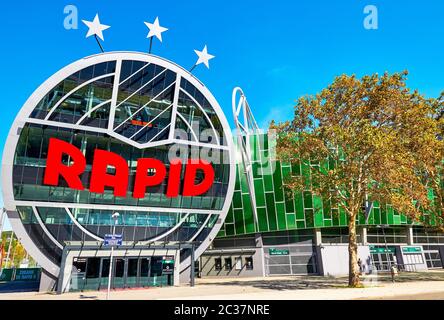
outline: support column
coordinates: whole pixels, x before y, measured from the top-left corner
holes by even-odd
[[[368,244],[367,237],[367,227],[362,227],[361,232],[361,241],[362,245],[366,245]]]
[[[320,275],[324,275],[323,261],[323,257],[322,248],[323,250],[322,241],[322,234],[321,229],[314,229],[314,236],[313,240],[315,247],[316,259],[317,273]]]
[[[173,285],[175,286],[179,286],[180,284],[180,249],[178,250],[176,250],[174,266],[173,281]]]
[[[409,225],[406,230],[407,236],[407,244],[409,245],[413,245],[414,243],[413,230],[413,226]]]
[[[257,251],[259,251],[259,255],[261,262],[260,260],[261,266],[261,272],[263,277],[267,276],[266,275],[265,259],[265,255],[263,246],[263,242],[261,233],[255,233],[255,238],[256,252],[255,256],[257,256]]]
[[[57,294],[59,295],[63,293],[64,291],[64,286],[66,281],[65,276],[66,262],[68,255],[69,251],[66,246],[65,246],[63,250],[61,261],[60,269],[58,278],[57,283]]]
[[[322,243],[322,234],[320,229],[314,229],[314,241],[316,246],[320,246]]]

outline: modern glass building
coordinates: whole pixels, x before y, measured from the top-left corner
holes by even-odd
[[[310,162],[294,163],[280,163],[274,155],[275,138],[251,129],[252,119],[247,105],[244,115],[243,140],[238,140],[237,147],[238,152],[244,151],[246,160],[236,164],[236,182],[231,205],[224,223],[212,245],[198,261],[201,276],[258,276],[311,274],[322,275],[344,275],[348,273],[348,218],[343,208],[310,192]],[[358,253],[362,263],[362,271],[368,273],[389,270],[390,266],[395,264],[401,269],[409,271],[443,268],[444,262],[444,233],[433,226],[437,224],[432,216],[425,216],[423,225],[412,221],[404,215],[396,211],[389,205],[384,205],[375,201],[366,215],[365,204],[357,222],[359,247]],[[307,182],[307,191],[293,193],[284,184],[288,176],[304,176]],[[234,120],[239,121],[240,116],[233,98]]]
[[[113,287],[127,287],[178,283],[181,273],[189,272],[191,254],[200,255],[216,235],[228,211],[234,187],[235,167],[232,158],[233,139],[226,119],[216,100],[204,85],[187,71],[171,62],[148,54],[129,52],[117,52],[96,55],[82,59],[64,68],[52,76],[35,91],[22,108],[11,129],[5,146],[2,164],[3,196],[8,216],[14,231],[27,250],[43,268],[49,286],[61,286],[63,291],[101,288],[107,284],[109,264],[109,249],[102,244],[107,235],[114,232],[123,236],[123,244],[117,249],[113,272]],[[171,157],[182,159],[181,185],[185,174],[187,159],[202,158],[209,153],[214,174],[213,183],[205,193],[199,195],[170,197],[166,195]],[[85,169],[79,178],[85,189],[76,191],[62,178],[56,186],[43,183],[47,164],[49,141],[53,138],[66,142],[80,150],[85,160]],[[128,188],[126,196],[114,196],[114,188],[106,186],[104,192],[91,192],[90,188],[92,167],[96,148],[121,156],[128,167]],[[132,193],[139,158],[159,159],[165,166],[167,174],[161,183],[147,187],[144,198],[135,198]],[[69,154],[64,154],[61,161],[68,167],[76,164]],[[206,177],[198,170],[193,181],[197,186]],[[118,169],[108,166],[105,171],[112,176]],[[147,176],[156,175],[156,169],[148,169]],[[111,217],[116,211],[120,214],[116,221]]]
[[[233,94],[233,109],[236,127],[241,131],[233,138],[227,120],[216,100],[204,85],[187,71],[171,62],[149,54],[129,52],[114,52],[87,57],[65,67],[47,80],[29,98],[14,121],[6,142],[2,163],[3,196],[8,216],[14,231],[28,252],[44,268],[41,290],[95,290],[107,287],[111,248],[103,243],[113,233],[122,236],[122,244],[116,247],[112,270],[112,287],[139,287],[177,284],[189,279],[192,269],[201,276],[259,276],[313,274],[322,275],[340,275],[348,272],[347,233],[347,214],[337,205],[312,194],[309,189],[296,193],[286,189],[284,180],[291,175],[302,175],[309,181],[309,163],[281,163],[275,159],[273,135],[256,130],[252,113],[241,90],[236,88]],[[359,254],[363,272],[387,271],[393,263],[410,272],[442,267],[444,256],[444,233],[411,221],[390,207],[374,203],[370,212],[359,216]],[[189,159],[204,158],[212,165],[215,180],[204,193],[193,196],[167,196],[172,158]],[[49,141],[54,138],[70,144],[83,155],[85,167],[79,178],[84,189],[72,188],[63,178],[54,186],[43,182],[48,169]],[[106,186],[102,192],[90,192],[96,149],[107,151],[121,158],[128,168],[128,185],[125,196],[114,196],[114,187]],[[145,197],[137,198],[132,196],[140,158],[158,159],[166,168],[166,177],[160,182],[146,188]],[[60,160],[68,167],[76,164],[68,152]],[[181,167],[178,191],[182,190],[187,164]],[[201,171],[193,178],[196,186],[206,178]],[[117,175],[117,168],[107,165],[106,174]],[[155,176],[156,170],[150,168],[145,174]],[[234,100],[241,91],[240,103]],[[427,223],[434,224],[431,216]]]

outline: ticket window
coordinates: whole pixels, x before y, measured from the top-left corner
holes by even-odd
[[[215,258],[215,270],[217,271],[221,271],[222,269],[222,263],[221,258]]]
[[[228,271],[232,270],[232,261],[231,257],[229,258],[225,258],[224,261],[225,270]]]
[[[248,270],[253,270],[253,258],[251,257],[246,257],[245,260],[245,269]]]

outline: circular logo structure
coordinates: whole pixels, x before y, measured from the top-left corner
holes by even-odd
[[[48,79],[29,98],[14,121],[5,146],[2,168],[4,201],[13,229],[25,247],[41,266],[54,275],[58,275],[63,247],[66,241],[103,241],[115,223],[117,234],[122,234],[123,241],[143,244],[193,241],[197,243],[196,256],[200,255],[216,235],[227,214],[234,188],[235,171],[232,135],[226,119],[218,103],[206,87],[190,73],[172,62],[147,54],[131,52],[116,52],[100,54],[82,59],[67,66]],[[190,266],[189,250],[181,252],[180,271]],[[115,212],[120,212],[116,221],[112,217]]]

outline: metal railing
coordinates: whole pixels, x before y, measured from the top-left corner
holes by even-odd
[[[386,262],[382,262],[384,263],[380,263],[372,264],[372,270],[375,270],[383,272],[391,272],[391,267],[395,265],[398,271],[399,272],[415,272],[417,271],[416,264],[402,264],[391,262],[392,263]]]

